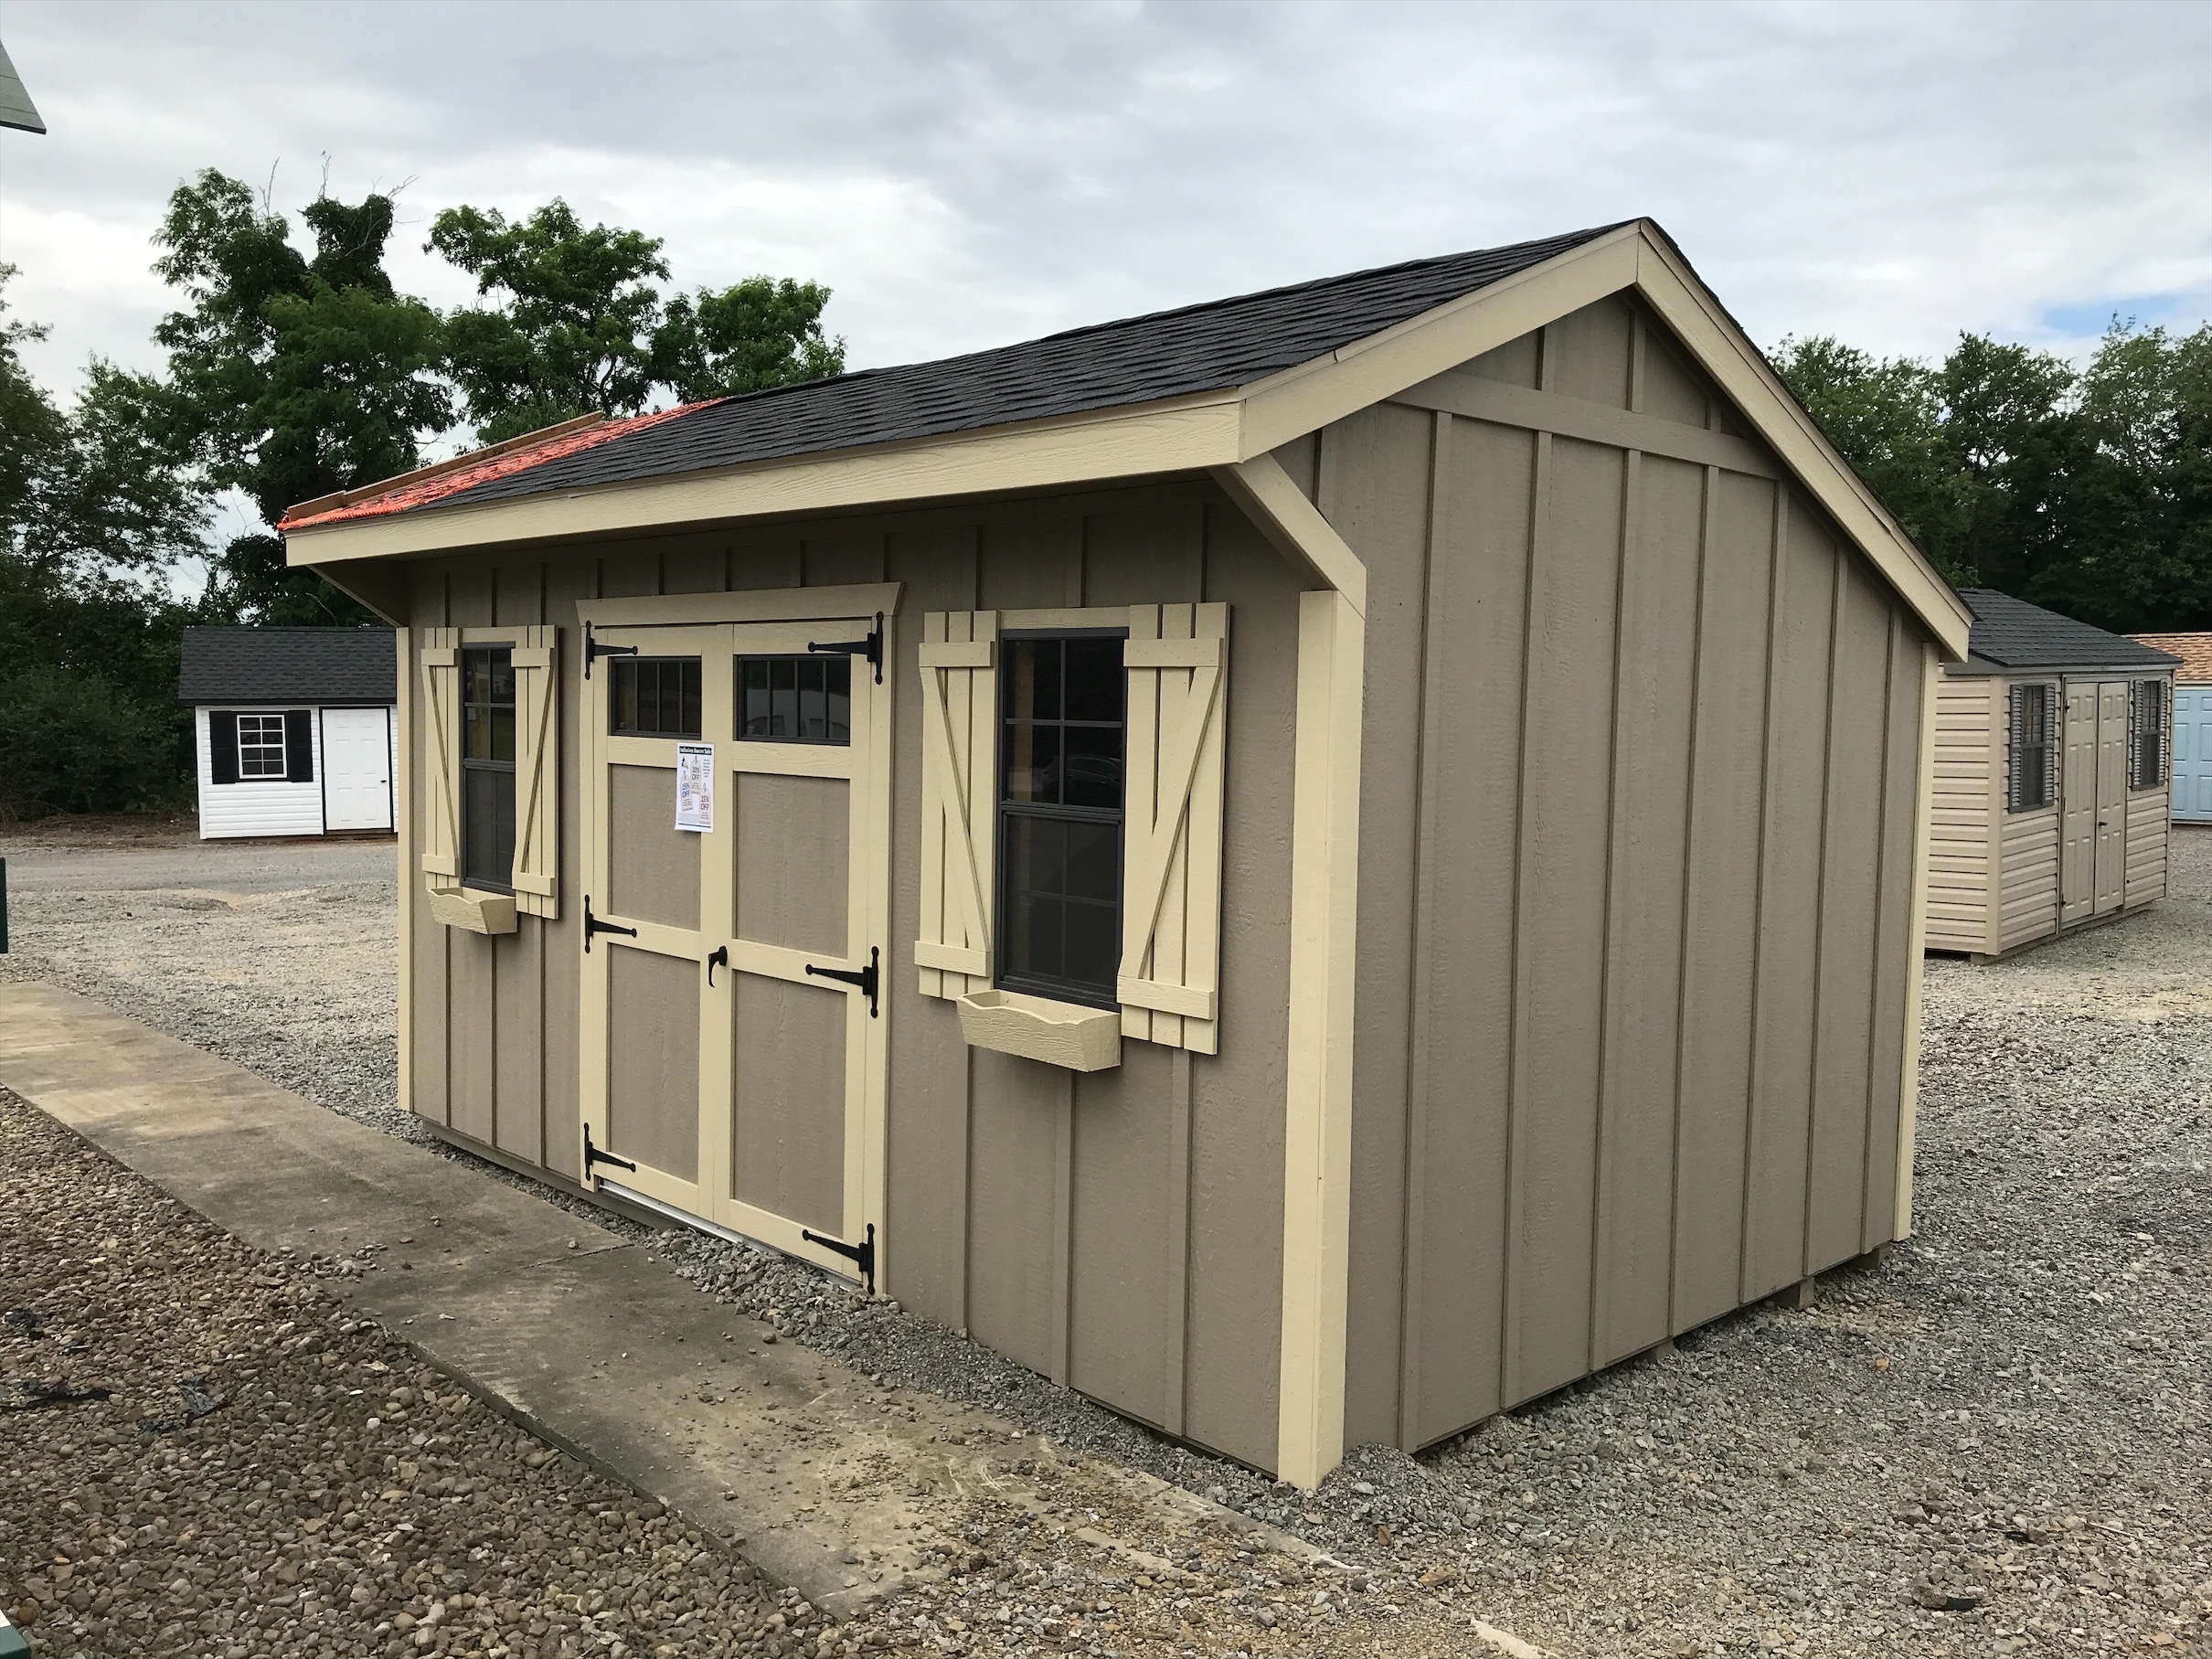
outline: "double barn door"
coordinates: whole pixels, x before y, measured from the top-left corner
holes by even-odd
[[[594,627],[584,713],[587,923],[581,1033],[586,1180],[858,1278],[872,1278],[874,1225],[879,1221],[886,1052],[881,952],[888,937],[889,689],[862,648],[871,629],[882,656],[882,619],[874,615],[815,620]],[[679,813],[679,769],[694,785]]]
[[[2124,681],[2068,683],[2065,692],[2064,761],[2061,773],[2062,835],[2060,919],[2062,927],[2122,909],[2124,899],[2127,810],[2127,754],[2129,685]]]

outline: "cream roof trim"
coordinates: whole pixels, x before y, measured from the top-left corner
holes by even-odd
[[[286,538],[288,562],[296,566],[412,557],[514,543],[635,534],[690,525],[929,502],[962,496],[1049,489],[1164,474],[1210,472],[1260,516],[1271,535],[1299,544],[1303,558],[1333,587],[1363,602],[1340,557],[1341,539],[1286,522],[1273,477],[1245,466],[1288,441],[1398,393],[1582,306],[1632,287],[1664,319],[1813,499],[1842,526],[1916,612],[1951,661],[1965,658],[1972,614],[1786,391],[1769,365],[1653,222],[1641,219],[1528,270],[1315,359],[1247,386],[1190,398],[952,435],[482,504],[420,509],[293,531]]]

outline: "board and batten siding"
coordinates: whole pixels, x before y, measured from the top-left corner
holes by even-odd
[[[1893,1238],[1905,1065],[1926,635],[1906,608],[1800,492],[1642,305],[1620,297],[1589,307],[1279,453],[1368,567],[1346,1439],[1421,1446]]]
[[[1188,483],[1048,499],[594,544],[520,563],[466,557],[411,566],[410,651],[426,627],[550,624],[561,628],[561,891],[578,896],[553,923],[524,915],[515,934],[492,939],[441,927],[416,903],[408,926],[413,1012],[404,1048],[412,1109],[452,1135],[522,1165],[576,1181],[579,1159],[577,1048],[582,874],[578,710],[584,707],[579,599],[893,581],[905,584],[885,676],[894,686],[891,935],[883,941],[889,1031],[888,1186],[878,1282],[908,1305],[1129,1415],[1264,1468],[1276,1459],[1291,854],[1287,795],[1295,732],[1299,584],[1281,558],[1211,484]],[[910,961],[920,909],[920,619],[927,611],[1201,602],[1230,606],[1219,1055],[1206,1056],[1127,1040],[1119,1069],[1081,1075],[963,1044],[953,1005],[920,995]],[[420,698],[409,698],[410,754],[423,753]],[[405,808],[418,836],[422,809],[418,787]]]

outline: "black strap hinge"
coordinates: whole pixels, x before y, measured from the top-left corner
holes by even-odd
[[[875,628],[862,639],[839,642],[809,643],[807,649],[812,654],[840,654],[862,656],[873,666],[875,683],[881,685],[883,677],[884,612],[877,612]]]
[[[607,923],[597,919],[592,912],[590,894],[584,897],[584,951],[590,953],[592,937],[599,932],[632,937],[637,937],[637,928]]]
[[[851,984],[859,988],[868,1000],[870,1017],[878,1017],[879,948],[871,947],[868,964],[859,970],[847,970],[820,967],[811,963],[805,965],[805,974]]]
[[[590,1127],[588,1122],[584,1127],[584,1174],[588,1181],[590,1177],[592,1168],[595,1164],[606,1164],[634,1174],[636,1164],[599,1149],[592,1143]]]
[[[591,676],[592,663],[600,656],[625,655],[633,656],[638,655],[638,647],[632,645],[608,645],[597,642],[592,633],[592,624],[587,622],[585,627],[584,676],[588,681]]]
[[[830,1237],[803,1229],[802,1238],[854,1261],[865,1279],[867,1292],[872,1295],[876,1289],[876,1225],[870,1222],[867,1227],[865,1239],[857,1244],[849,1244]]]

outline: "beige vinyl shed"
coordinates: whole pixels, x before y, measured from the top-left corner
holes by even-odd
[[[1822,437],[1663,231],[1638,221],[1196,305],[971,356],[553,432],[292,510],[286,547],[399,627],[404,762],[400,1087],[406,1105],[449,1141],[563,1186],[762,1243],[878,1290],[1157,1430],[1311,1486],[1362,1440],[1420,1447],[1908,1231],[1924,821],[1938,663],[1965,655],[1969,613]]]
[[[1984,961],[2144,907],[2165,896],[2169,835],[2175,655],[1990,590],[1962,594],[1974,614],[1968,661],[1947,666],[1938,697],[1935,779],[1928,877],[1926,947]]]

